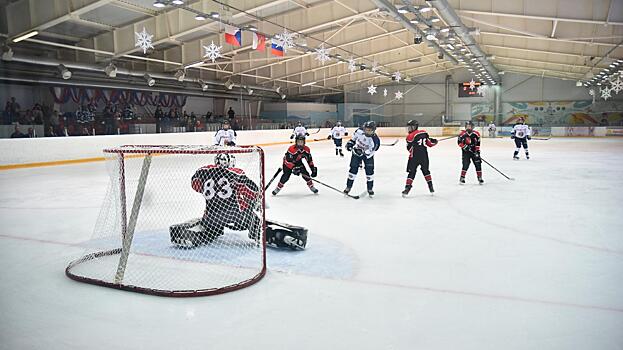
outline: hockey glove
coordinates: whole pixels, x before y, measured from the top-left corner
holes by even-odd
[[[346,146],[346,150],[349,151],[351,151],[353,149],[354,143],[353,141],[352,143],[352,139],[351,141],[347,142]]]
[[[309,136],[310,134],[306,132],[305,135],[305,136]]]
[[[326,138],[330,140],[331,138],[332,140],[332,136],[330,135]]]
[[[292,170],[292,174],[296,176],[299,176],[301,173],[301,168],[299,167],[294,167]]]
[[[290,139],[293,139],[294,138],[294,134],[293,133],[290,137]]]
[[[511,139],[515,139],[515,135],[511,135]]]
[[[430,138],[431,143],[435,145],[439,142],[438,140],[434,138]]]
[[[531,136],[529,135],[527,135],[527,140],[531,140]]]
[[[352,150],[355,155],[359,157],[362,157],[364,155],[364,151],[362,149],[358,148],[353,148]]]
[[[313,166],[315,167],[312,167],[311,177],[314,178],[317,176],[317,167]]]
[[[348,136],[348,132],[346,132],[345,131],[344,136]]]
[[[230,146],[235,146],[235,143],[232,141],[230,141],[225,143],[227,144],[225,145]]]

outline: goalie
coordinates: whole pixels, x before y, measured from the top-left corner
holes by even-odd
[[[203,217],[199,219],[194,219],[184,223],[171,226],[169,230],[172,243],[186,247],[192,247],[212,242],[224,233],[226,227],[236,231],[248,230],[248,237],[258,242],[261,235],[262,223],[255,209],[260,206],[261,196],[257,184],[247,177],[243,170],[235,167],[235,157],[227,153],[218,153],[215,157],[215,164],[202,167],[196,171],[192,178],[191,183],[193,190],[203,195],[206,204]]]
[[[248,178],[243,170],[235,167],[235,157],[227,153],[220,153],[215,156],[215,164],[206,166],[197,170],[190,181],[193,190],[203,195],[206,203],[206,207],[202,218],[191,220],[187,222],[170,226],[169,230],[172,243],[185,248],[191,248],[212,242],[224,233],[225,228],[239,231],[248,230],[248,237],[259,244],[262,230],[262,222],[257,212],[261,202],[261,190],[255,182]],[[267,222],[267,243],[277,248],[304,249],[307,239],[307,230],[301,227],[274,222]]]

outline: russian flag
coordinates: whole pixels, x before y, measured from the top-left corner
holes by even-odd
[[[253,32],[253,41],[252,48],[259,51],[263,52],[265,49],[266,41],[266,37],[263,35]]]
[[[274,42],[272,42],[271,47],[271,51],[272,55],[277,56],[284,56],[284,51],[283,47]]]
[[[241,46],[241,30],[238,28],[227,25],[225,27],[225,41],[230,44],[234,46]]]

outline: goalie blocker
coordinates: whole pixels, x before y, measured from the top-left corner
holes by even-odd
[[[211,227],[204,218],[198,218],[187,222],[170,226],[169,230],[172,243],[183,248],[192,248],[212,242],[224,233],[221,228]],[[306,228],[268,220],[266,220],[267,225],[266,230],[266,239],[268,244],[276,248],[288,248],[294,250],[302,250],[306,247],[308,230]],[[232,230],[241,229],[240,227],[226,226]],[[249,233],[249,238],[255,240],[255,236]]]

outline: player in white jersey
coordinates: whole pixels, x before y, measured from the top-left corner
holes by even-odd
[[[496,126],[493,121],[489,124],[488,129],[489,137],[494,138],[496,137]]]
[[[363,162],[365,170],[367,182],[367,191],[370,196],[374,195],[373,187],[374,175],[374,155],[380,146],[380,138],[375,134],[376,125],[374,121],[368,121],[364,123],[363,127],[356,130],[351,139],[346,146],[347,151],[352,151],[352,155],[350,165],[346,188],[343,192],[347,194],[350,192],[359,169],[359,165]]]
[[[225,120],[222,125],[222,129],[218,130],[214,137],[214,145],[218,145],[220,146],[224,145],[229,146],[235,146],[236,142],[236,132],[230,128],[230,124],[228,120]]]
[[[293,130],[293,132],[291,136],[290,135],[290,139],[294,139],[296,137],[300,135],[307,136],[309,136],[309,134],[306,129],[301,122],[298,122],[296,127]]]
[[[329,133],[328,139],[333,139],[336,149],[335,151],[337,156],[339,153],[339,156],[344,157],[344,155],[342,151],[342,140],[343,136],[347,136],[349,134],[348,133],[339,120],[334,127],[330,130],[330,135]]]
[[[531,140],[531,130],[528,125],[524,125],[524,119],[520,117],[517,123],[513,128],[511,135],[511,139],[514,139],[516,147],[513,158],[515,160],[520,160],[518,155],[522,146],[525,151],[526,159],[529,159],[529,154],[527,140]]]

